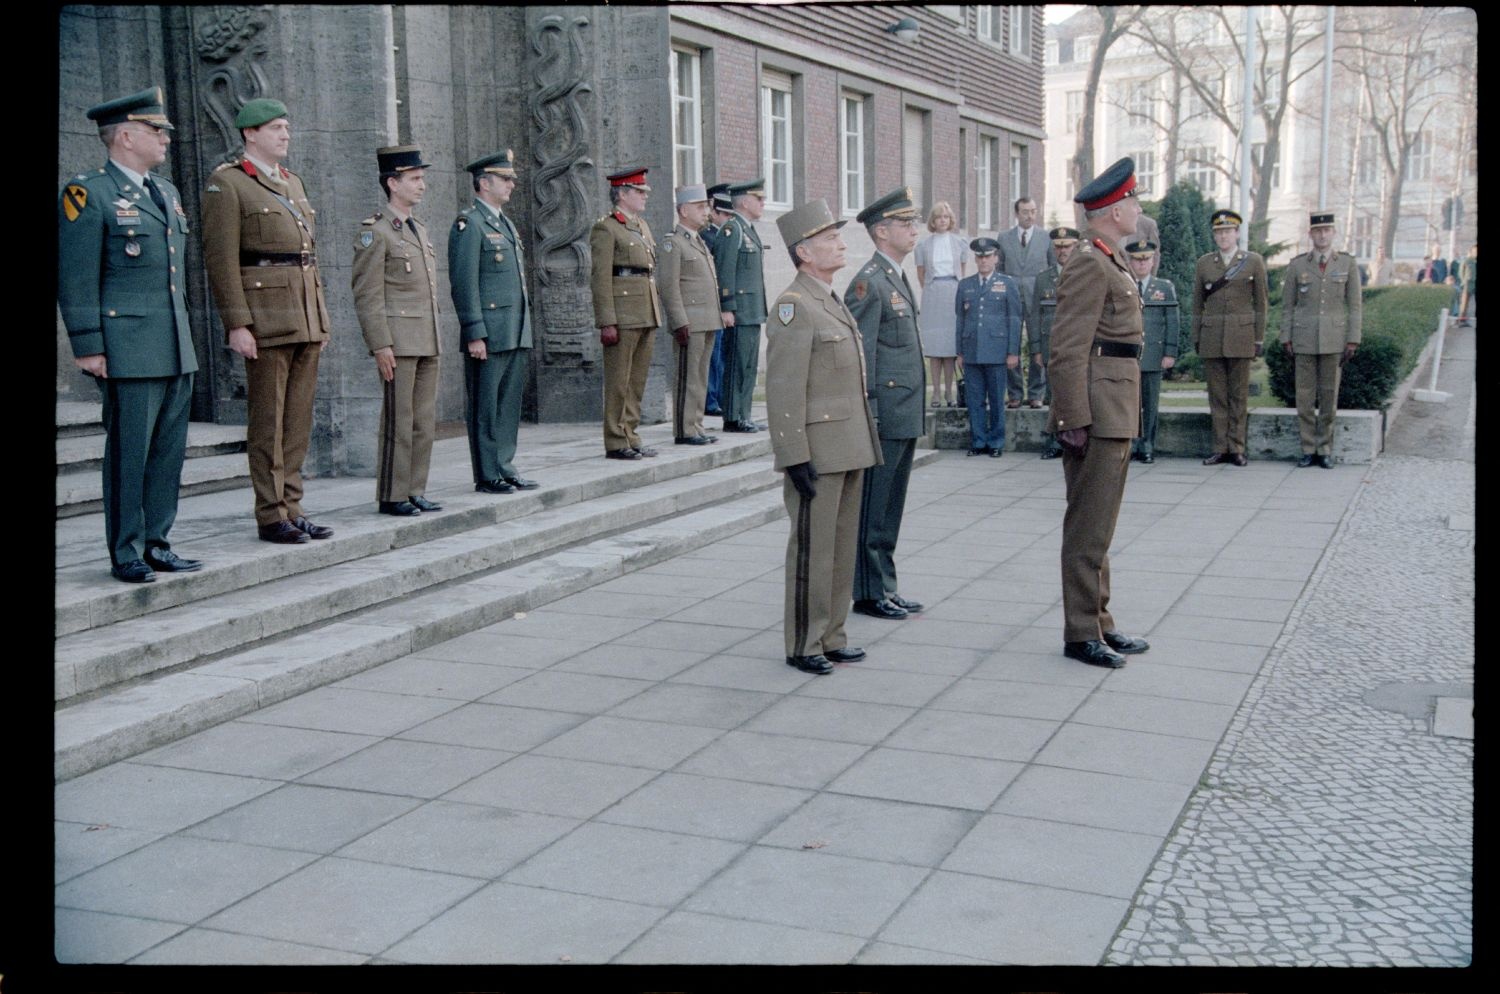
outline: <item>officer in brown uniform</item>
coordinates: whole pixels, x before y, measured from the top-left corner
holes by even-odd
[[[1335,220],[1331,210],[1311,213],[1309,233],[1313,250],[1292,260],[1285,272],[1280,338],[1288,353],[1294,356],[1296,397],[1302,454],[1298,468],[1313,466],[1332,468],[1331,450],[1341,368],[1355,352],[1362,337],[1362,294],[1354,258],[1333,248]]]
[[[1136,436],[1140,419],[1139,364],[1144,335],[1138,287],[1115,245],[1133,232],[1140,208],[1135,196],[1134,162],[1128,156],[1108,168],[1076,194],[1089,226],[1060,275],[1047,376],[1054,386],[1050,425],[1062,446],[1067,505],[1063,525],[1061,560],[1066,656],[1094,665],[1117,668],[1126,664],[1123,654],[1146,652],[1148,643],[1117,631],[1108,608],[1110,593],[1109,547],[1114,533],[1128,469],[1132,439]]]
[[[352,282],[356,310],[363,335],[384,385],[377,463],[377,497],[380,513],[402,516],[441,510],[440,505],[424,497],[435,430],[435,407],[441,346],[437,330],[438,315],[436,261],[426,226],[410,214],[425,194],[425,167],[419,146],[402,144],[377,150],[380,184],[387,197],[388,209],[363,220],[355,237]]]
[[[1215,212],[1211,219],[1216,250],[1201,256],[1196,265],[1193,298],[1193,343],[1202,361],[1207,381],[1215,451],[1202,461],[1205,466],[1226,462],[1246,466],[1248,387],[1251,362],[1262,355],[1268,303],[1267,280],[1264,259],[1258,254],[1237,248],[1238,229],[1243,219],[1235,212],[1227,209]]]
[[[719,440],[704,433],[703,420],[711,355],[720,329],[719,293],[714,258],[699,233],[708,217],[710,200],[703,184],[680,187],[676,192],[677,225],[664,239],[660,258],[659,287],[668,327],[672,328],[676,361],[676,382],[674,392],[674,444],[705,445]]]
[[[247,451],[260,538],[290,545],[331,537],[333,529],[311,523],[302,513],[302,467],[309,445],[318,361],[332,328],[316,258],[315,214],[300,179],[281,165],[290,143],[287,107],[277,100],[263,98],[250,101],[235,116],[246,149],[242,157],[218,167],[211,175],[202,199],[204,259],[210,286],[231,349],[245,358],[247,389]]]
[[[784,628],[787,665],[818,675],[832,672],[832,662],[851,662],[865,657],[863,649],[848,647],[844,627],[850,605],[857,547],[864,470],[881,462],[881,444],[866,398],[863,342],[855,319],[833,289],[832,279],[845,264],[846,247],[839,232],[845,222],[834,218],[825,201],[820,198],[782,215],[776,224],[799,273],[774,304],[767,325],[767,411],[775,468],[785,471],[784,498],[791,524],[785,564]]]
[[[608,176],[613,210],[595,223],[590,232],[591,286],[596,325],[600,330],[604,369],[603,398],[604,414],[603,435],[606,458],[634,460],[658,455],[655,449],[643,446],[638,432],[641,402],[649,369],[655,332],[662,320],[662,308],[655,281],[656,251],[653,235],[643,215],[651,188],[645,183],[647,169],[631,169]]]

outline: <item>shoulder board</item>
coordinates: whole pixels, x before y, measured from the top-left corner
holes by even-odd
[[[88,174],[84,173],[81,173],[74,177],[74,181],[82,181],[88,178]]]
[[[1093,251],[1089,242],[1079,242],[1076,246],[1075,251],[1083,253],[1087,253]],[[1059,272],[1061,272],[1061,267],[1059,267]]]
[[[382,217],[382,212],[377,212],[370,217],[366,218],[361,221],[361,225],[373,225],[379,221]]]
[[[212,171],[214,174],[234,167],[238,163],[232,162],[224,162],[217,166]]]
[[[628,222],[627,217],[622,213],[618,211],[614,211],[607,217],[611,217],[619,223],[625,226]]]
[[[801,294],[796,291],[788,290],[783,293],[779,299],[800,299]]]
[[[1107,255],[1112,257],[1114,254],[1107,244],[1100,239],[1096,238],[1092,240],[1092,244]]]
[[[865,276],[870,275],[874,275],[879,272],[879,267],[873,260],[860,271],[860,275]]]

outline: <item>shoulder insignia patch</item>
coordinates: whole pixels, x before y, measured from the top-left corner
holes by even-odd
[[[778,307],[778,317],[784,327],[788,325],[795,316],[795,303],[791,302],[781,302]]]
[[[719,229],[720,236],[729,237],[735,233],[732,225],[727,223]]]
[[[211,183],[205,189],[205,193],[216,193],[221,192],[221,188],[217,184]]]
[[[381,218],[382,214],[378,211],[377,213],[361,221],[361,224],[366,225],[373,225]]]
[[[361,248],[369,248],[373,243],[374,238],[373,231],[369,230],[364,230],[359,233],[358,241]]]
[[[63,207],[64,215],[70,223],[76,221],[86,206],[88,191],[84,186],[74,183],[66,187],[63,198]]]
[[[466,217],[460,215],[455,222],[456,229],[461,232],[465,230],[468,222]]]
[[[669,234],[664,241],[663,246],[663,251],[670,252],[674,251],[674,242],[672,236]]]
[[[865,298],[868,292],[868,283],[864,280],[856,280],[853,286],[853,291],[857,299],[862,300]]]

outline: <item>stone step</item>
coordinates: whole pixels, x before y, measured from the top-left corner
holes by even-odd
[[[210,455],[184,460],[179,493],[184,496],[247,487],[249,483],[247,458],[242,451],[234,454]],[[102,512],[102,477],[97,465],[93,470],[58,473],[56,480],[56,516],[60,518]]]
[[[193,422],[189,424],[185,455],[188,460],[217,455],[244,454],[246,445],[246,430],[244,426]],[[55,458],[59,474],[88,473],[98,475],[102,467],[105,448],[105,434],[99,433],[59,437],[55,445]]]
[[[97,434],[102,435],[104,431],[102,420],[102,406],[100,402],[66,401],[56,401],[55,412],[55,431],[58,438]]]

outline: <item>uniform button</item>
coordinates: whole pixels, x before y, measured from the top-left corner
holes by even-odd
[[[260,288],[262,287],[262,283],[258,281],[254,284],[256,288]]]
[[[175,293],[176,289],[175,284],[169,284],[169,289],[170,291]]]
[[[108,315],[112,317],[116,316],[117,312],[113,309],[112,309],[108,311]]]
[[[491,303],[488,305],[490,309],[496,309],[497,305],[495,303]]]
[[[269,208],[267,207],[263,207],[263,213],[269,213]]]
[[[170,266],[169,269],[170,272],[174,273],[177,271],[176,270],[175,266]]]
[[[169,253],[174,254],[175,254],[175,247],[173,247],[169,246]]]

